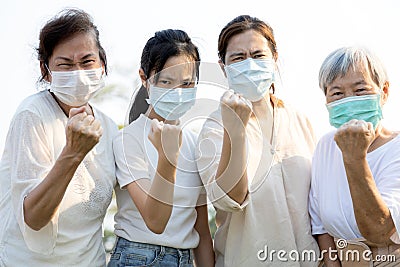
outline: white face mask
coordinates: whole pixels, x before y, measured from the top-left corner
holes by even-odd
[[[86,70],[66,71],[55,71],[51,72],[52,79],[50,91],[54,93],[57,98],[62,102],[70,106],[75,107],[85,105],[100,89],[104,88],[105,85],[103,77],[103,71],[102,67],[97,69]]]
[[[247,99],[254,102],[260,100],[265,94],[269,89],[274,81],[275,65],[275,61],[272,59],[256,59],[248,58],[248,59],[235,63],[225,66],[225,70],[227,77],[230,90],[231,89],[235,92],[241,95]]]
[[[153,106],[155,112],[163,118],[167,120],[176,120],[183,116],[195,103],[197,88],[181,88],[169,89],[157,87],[150,85],[149,92],[149,97],[146,101]]]

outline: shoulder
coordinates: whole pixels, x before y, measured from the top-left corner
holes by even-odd
[[[211,131],[222,131],[223,129],[222,118],[220,109],[217,109],[209,115],[208,116],[205,120],[201,128],[200,135],[204,135],[206,132]]]
[[[278,105],[277,106],[276,110],[282,115],[287,117],[291,119],[290,120],[289,122],[293,122],[294,119],[296,122],[305,126],[308,128],[311,128],[311,124],[308,118],[305,114],[294,107],[290,104],[285,102],[284,104]]]
[[[310,121],[306,115],[289,104],[285,103],[280,105],[275,105],[274,109],[275,113],[277,126],[279,133],[285,136],[290,140],[286,141],[290,143],[296,140],[296,142],[303,142],[304,144],[308,144],[311,152],[315,147],[317,141],[313,127]],[[290,131],[287,130],[290,129]]]
[[[110,117],[105,114],[100,110],[95,107],[92,107],[94,111],[96,117],[104,124],[103,127],[105,126],[108,127],[114,131],[118,129],[118,127],[114,120],[110,118]]]
[[[46,90],[40,91],[36,93],[25,98],[19,105],[16,110],[12,119],[12,123],[24,122],[25,123],[36,124],[40,121],[43,121],[45,117],[48,119],[49,116],[55,116],[55,112],[54,108],[51,104],[50,93]]]
[[[33,113],[41,113],[44,107],[48,108],[49,106],[49,97],[51,97],[50,93],[46,90],[43,90],[31,95],[27,97],[21,102],[16,111],[16,114],[21,113],[19,112],[29,111]]]
[[[376,154],[378,158],[379,156],[380,155],[386,157],[390,159],[400,159],[400,134],[394,137],[394,138],[375,150],[369,153],[373,158]]]
[[[148,140],[146,134],[146,126],[143,118],[139,117],[139,118],[127,125],[120,129],[116,134],[113,139],[113,145],[114,147],[123,146],[123,147],[130,146],[135,146],[135,147],[139,146]]]
[[[335,129],[333,130],[332,130],[326,133],[319,139],[318,144],[322,145],[329,144],[333,142],[334,142],[334,136],[337,130]]]
[[[336,132],[336,129],[325,134],[318,140],[316,148],[315,153],[314,155],[323,154],[323,157],[326,158],[330,156],[331,156],[334,151],[339,151],[335,141],[334,140],[334,136]]]

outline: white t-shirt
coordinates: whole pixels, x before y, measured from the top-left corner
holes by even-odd
[[[111,200],[113,188],[115,184],[115,165],[112,150],[112,139],[118,129],[114,122],[99,111],[94,108],[94,115],[101,123],[103,130],[103,135],[98,143],[86,156],[75,173],[66,191],[60,206],[52,220],[39,231],[34,231],[24,223],[23,204],[24,197],[42,181],[51,169],[66,143],[65,129],[67,118],[50,93],[46,90],[37,93],[24,100],[17,110],[12,120],[6,141],[5,148],[0,164],[0,266],[105,266],[105,253],[102,241],[102,223],[108,206]]]
[[[310,195],[310,212],[312,220],[312,234],[318,234],[328,233],[337,238],[351,239],[362,238],[356,223],[351,196],[346,175],[341,152],[334,139],[335,130],[322,137],[318,144],[313,157],[312,172],[312,179]],[[397,232],[392,236],[392,240],[397,243],[400,243],[398,235],[400,228],[400,134],[397,137],[373,151],[367,154],[367,160],[379,192],[390,210]]]
[[[202,183],[196,168],[195,155],[195,149],[196,139],[194,134],[183,129],[182,134],[182,144],[179,155],[174,192],[174,204],[170,218],[165,230],[162,234],[155,234],[148,229],[140,213],[125,187],[127,185],[139,179],[153,179],[157,166],[158,156],[157,151],[148,138],[151,122],[151,120],[142,113],[139,118],[121,130],[118,136],[114,139],[113,144],[114,154],[117,167],[117,180],[120,186],[115,188],[118,211],[115,216],[115,234],[128,240],[136,242],[160,245],[184,249],[197,247],[199,240],[198,234],[194,228],[197,216],[195,208],[198,200],[202,191]]]
[[[249,192],[245,201],[240,205],[228,196],[218,185],[215,181],[215,177],[220,160],[224,133],[220,110],[212,113],[203,126],[198,139],[198,167],[209,198],[213,203],[216,209],[216,223],[218,228],[214,240],[214,248],[216,255],[216,266],[220,267],[265,266],[309,266],[318,266],[317,261],[296,261],[294,254],[309,250],[319,254],[318,246],[311,234],[311,228],[308,210],[308,198],[311,176],[311,159],[315,143],[313,131],[307,118],[298,113],[271,95],[274,105],[274,130],[272,144],[264,137],[258,124],[251,118],[246,127],[246,131],[248,158],[247,172]],[[287,254],[280,261],[276,255],[269,257],[272,250],[276,252],[282,250]]]

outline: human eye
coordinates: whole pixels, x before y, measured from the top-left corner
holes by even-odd
[[[93,59],[89,59],[85,60],[81,63],[84,65],[89,65],[95,63],[95,60]]]
[[[65,62],[61,62],[56,65],[60,67],[65,66],[72,66],[72,64],[70,63]]]
[[[66,70],[72,68],[73,66],[73,64],[72,63],[62,62],[63,63],[59,63],[55,65],[60,69]]]
[[[328,94],[331,99],[332,97],[332,100],[337,100],[343,98],[344,94],[342,91],[335,89],[337,90],[333,90]]]
[[[164,79],[160,79],[156,82],[156,86],[161,86],[159,87],[167,88],[171,86],[171,82],[168,80]]]
[[[194,81],[186,81],[182,83],[182,87],[187,88],[195,87],[193,86],[195,85]]]
[[[263,53],[260,53],[255,55],[252,57],[255,59],[262,59],[267,57],[267,55]]]
[[[231,61],[234,62],[238,62],[244,60],[244,57],[242,56],[236,56],[232,58]]]
[[[166,80],[159,80],[160,85],[161,84],[165,84],[164,85],[170,84],[170,81]]]

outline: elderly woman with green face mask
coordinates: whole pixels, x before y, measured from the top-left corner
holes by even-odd
[[[310,212],[312,220],[312,232],[317,238],[321,251],[325,251],[324,260],[326,266],[398,266],[400,261],[396,255],[400,254],[400,240],[398,235],[400,228],[400,138],[397,133],[385,128],[381,123],[382,115],[382,107],[387,101],[389,90],[389,83],[384,67],[377,57],[365,48],[353,47],[344,47],[333,52],[326,58],[321,67],[319,77],[320,87],[325,93],[330,122],[336,129],[321,138],[314,153],[310,197]],[[349,250],[359,256],[359,261],[356,256],[349,257]],[[386,262],[378,261],[385,258]]]

